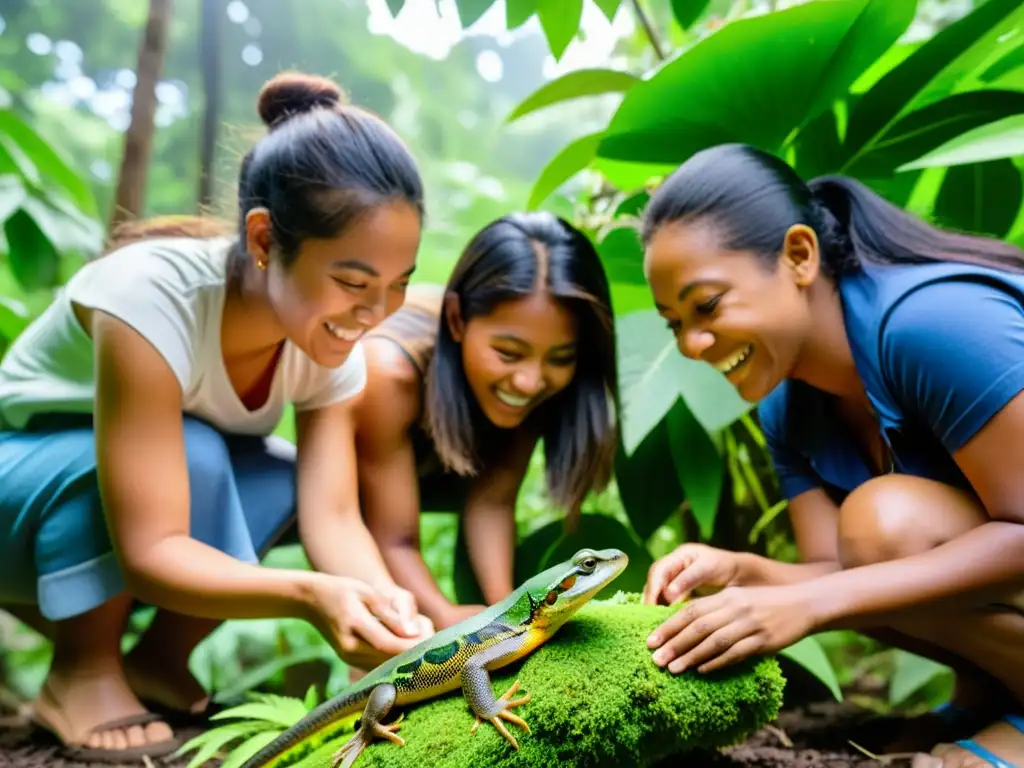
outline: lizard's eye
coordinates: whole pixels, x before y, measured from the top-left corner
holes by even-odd
[[[592,557],[588,557],[581,562],[580,566],[583,570],[587,572],[591,572],[595,569],[597,564],[596,559]]]

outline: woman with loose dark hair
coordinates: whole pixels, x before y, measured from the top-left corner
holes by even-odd
[[[337,85],[323,78],[284,73],[265,84],[257,111],[270,129],[244,157],[238,182],[239,218],[234,236],[205,220],[170,216],[118,229],[106,253],[77,271],[47,310],[16,339],[0,364],[0,606],[48,633],[55,643],[51,670],[33,707],[35,721],[59,737],[70,760],[128,762],[168,754],[181,745],[171,726],[203,711],[209,699],[187,668],[191,651],[222,619],[296,616],[313,622],[347,662],[370,667],[422,640],[432,629],[408,592],[395,585],[360,517],[351,415],[367,380],[361,336],[400,306],[417,257],[423,216],[422,183],[414,160],[399,137],[378,117],[344,102]],[[301,518],[300,540],[315,571],[262,568],[258,561]],[[124,659],[120,651],[125,619],[134,598],[160,609],[142,639]],[[268,439],[289,403],[296,411],[297,449]]]
[[[514,588],[515,501],[530,458],[540,438],[544,443],[548,492],[554,504],[574,516],[590,491],[604,488],[610,479],[616,443],[617,378],[613,321],[608,282],[595,248],[583,233],[548,212],[509,214],[489,224],[470,241],[445,286],[412,286],[405,306],[366,336],[368,390],[358,412],[357,452],[363,513],[395,580],[413,593],[420,608],[440,629],[482,609],[481,604],[454,606],[441,592],[426,567],[419,548],[419,513],[424,508],[456,511],[464,505],[462,522],[469,558],[484,602],[494,604]]]
[[[937,748],[947,765],[960,765],[996,753],[1006,760],[1024,761],[1024,700],[1024,312],[1024,252],[999,240],[942,230],[901,210],[853,179],[833,175],[806,183],[780,159],[745,145],[722,145],[700,152],[677,169],[652,196],[644,218],[645,273],[659,310],[675,334],[681,354],[713,364],[758,409],[804,562],[794,565],[687,543],[652,566],[644,599],[677,602],[699,587],[723,589],[698,598],[651,633],[655,662],[677,673],[689,668],[706,672],[757,654],[777,651],[811,633],[833,628],[853,628],[955,667],[960,684],[956,704],[974,711],[955,721],[956,706],[918,723],[941,728],[931,739],[958,739],[996,720],[973,738]]]

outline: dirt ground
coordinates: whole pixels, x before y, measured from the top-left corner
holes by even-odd
[[[662,763],[661,768],[680,765],[719,768],[804,768],[821,765],[826,768],[864,768],[871,766],[886,765],[901,768],[909,765],[909,759],[874,760],[852,746],[848,740],[857,736],[855,729],[873,717],[870,713],[853,705],[833,702],[818,702],[783,711],[775,723],[758,732],[741,745],[716,754],[680,757]],[[10,717],[0,721],[0,768],[98,768],[101,764],[70,762],[56,757],[56,748],[46,735],[34,730],[18,718]],[[163,768],[184,768],[188,759],[155,761],[153,765]],[[143,763],[131,763],[124,766],[137,768]]]

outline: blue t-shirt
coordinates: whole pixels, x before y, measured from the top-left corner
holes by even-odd
[[[848,338],[857,370],[877,416],[897,472],[931,479],[962,488],[970,486],[951,456],[1024,387],[1024,276],[972,265],[949,263],[896,266],[868,265],[859,272],[841,277],[838,284]],[[860,443],[840,418],[833,396],[799,381],[785,380],[759,404],[758,411],[785,498],[791,498],[813,488],[823,488],[837,502],[873,475]]]

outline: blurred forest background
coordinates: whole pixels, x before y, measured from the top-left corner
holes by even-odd
[[[253,106],[260,86],[278,71],[291,68],[332,76],[347,89],[350,99],[383,115],[413,147],[428,186],[428,220],[416,281],[442,282],[473,231],[509,210],[543,206],[575,221],[595,239],[613,282],[620,343],[624,431],[614,487],[588,501],[581,525],[569,531],[543,496],[540,455],[518,500],[519,574],[526,576],[581,545],[623,547],[633,560],[620,586],[639,590],[650,562],[682,541],[695,540],[792,559],[795,549],[755,415],[712,368],[680,358],[643,285],[635,223],[651,185],[701,146],[741,140],[779,153],[807,177],[830,172],[853,174],[899,204],[941,223],[1024,242],[1022,155],[1024,151],[1024,12],[1016,0],[303,0],[0,0],[0,351],[46,306],[65,279],[99,251],[114,219],[206,211],[233,222],[238,161],[262,129]],[[312,682],[336,692],[348,674],[313,628],[300,621],[228,622],[197,650],[192,665],[199,679],[225,701],[254,688],[301,696]],[[952,676],[944,667],[845,631],[802,640],[782,656],[813,674],[825,696],[854,697],[871,707],[919,710],[948,698]],[[11,620],[0,625],[1,693],[11,701],[33,696],[45,673],[50,647],[39,635]],[[450,510],[422,515],[427,560],[450,595],[467,599],[473,588],[458,546],[458,514]],[[304,565],[297,548],[280,548],[268,558],[271,565]],[[127,648],[150,614],[140,610],[124,642]],[[293,434],[289,417],[278,434]]]

